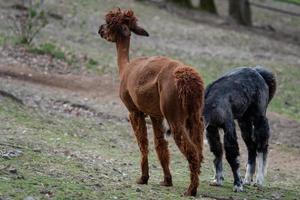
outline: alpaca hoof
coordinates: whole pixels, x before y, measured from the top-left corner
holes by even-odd
[[[168,177],[166,177],[163,182],[162,180],[160,183],[161,186],[165,186],[168,187],[173,186],[172,182],[172,178]]]
[[[222,186],[223,184],[223,183],[220,179],[219,181],[216,179],[214,179],[214,180],[210,182],[210,186]]]
[[[235,192],[242,192],[243,190],[243,185],[237,186],[239,185],[234,185],[233,190]]]
[[[256,183],[253,184],[254,187],[257,187],[257,190],[263,190],[263,188],[262,184],[256,182]]]
[[[243,185],[251,185],[251,180],[245,178],[243,181]]]
[[[149,177],[143,176],[139,178],[136,182],[138,184],[147,184],[148,182]]]
[[[173,186],[173,185],[172,181],[168,181],[164,180],[165,181],[161,181],[159,184],[159,185],[169,187]]]
[[[194,198],[197,194],[197,189],[193,189],[191,190],[187,190],[184,194],[184,196],[194,196]]]
[[[263,185],[263,180],[262,176],[258,176],[255,181],[254,186],[258,187],[262,187]]]
[[[160,184],[162,186],[170,187],[173,186],[172,182],[169,182],[161,181]]]

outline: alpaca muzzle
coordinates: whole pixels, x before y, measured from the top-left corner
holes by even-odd
[[[106,25],[102,25],[99,27],[98,33],[103,39],[104,36],[104,31],[105,33],[104,29],[104,26]]]

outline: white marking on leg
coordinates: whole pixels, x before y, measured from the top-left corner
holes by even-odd
[[[218,185],[223,185],[223,178],[224,180],[223,176],[224,178],[223,173],[224,172],[220,171],[216,173],[216,181]]]
[[[243,190],[243,185],[241,184],[240,186],[234,185],[233,190],[235,192],[242,192]]]
[[[170,131],[170,127],[166,119],[164,119],[163,122],[163,128],[165,133],[167,133],[167,131]]]
[[[244,180],[244,184],[249,185],[251,183],[253,176],[253,174],[251,172],[253,166],[252,165],[248,163],[247,165],[246,172]]]
[[[258,159],[258,169],[256,179],[256,183],[258,186],[262,186],[264,179],[264,173],[266,165],[266,161],[264,161],[264,157],[263,153],[258,153],[257,157]]]
[[[221,171],[216,171],[215,174],[214,178],[211,182],[210,185],[215,186],[221,186],[223,185],[224,175],[223,177],[223,172]]]

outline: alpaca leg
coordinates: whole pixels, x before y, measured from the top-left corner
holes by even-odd
[[[226,153],[226,158],[231,167],[233,173],[234,179],[234,186],[233,190],[236,192],[238,192],[243,191],[243,187],[242,182],[239,171],[240,163],[238,158],[239,154],[239,147],[237,142],[237,138],[234,123],[234,121],[230,121],[225,124],[224,131],[225,132],[224,137],[224,145]]]
[[[152,122],[153,126],[154,134],[154,142],[156,151],[161,165],[163,169],[164,177],[164,181],[161,182],[160,185],[165,186],[172,186],[172,177],[170,172],[169,167],[170,158],[168,148],[168,142],[165,140],[164,135],[165,130],[164,129],[163,124],[163,120],[164,119],[151,117]]]
[[[214,160],[215,174],[214,179],[211,183],[210,185],[215,186],[222,186],[223,184],[224,177],[223,174],[223,166],[222,161],[223,153],[222,144],[220,138],[219,131],[218,133],[218,128],[213,126],[208,126],[206,130],[207,131],[206,136],[210,147],[210,151],[214,154],[215,158]]]
[[[260,116],[255,119],[254,124],[254,130],[255,140],[257,145],[257,149],[258,155],[257,153],[258,161],[258,166],[256,179],[256,183],[259,187],[263,185],[264,178],[266,171],[267,160],[268,148],[269,130],[269,126],[267,118],[264,116]]]
[[[264,177],[266,173],[267,159],[268,151],[266,150],[262,152],[258,152],[257,156],[258,158],[258,166],[256,178],[255,185],[259,187],[263,187]]]
[[[204,126],[203,121],[201,117],[197,115],[194,115],[194,117],[192,119],[187,121],[187,128],[190,132],[189,136],[190,136],[191,141],[195,144],[198,150],[199,155],[200,167],[201,169],[201,165],[203,158],[203,140]]]
[[[186,132],[184,127],[178,127],[176,128],[172,128],[172,134],[173,132],[175,142],[180,150],[184,155],[188,161],[189,162],[190,176],[191,182],[188,189],[187,190],[184,194],[186,196],[196,196],[199,183],[199,176],[200,168],[199,155],[198,151],[196,147],[190,140],[187,136],[187,132]]]
[[[253,182],[253,177],[255,172],[256,164],[256,144],[255,144],[253,136],[254,136],[252,122],[249,120],[251,119],[242,119],[238,121],[242,134],[243,139],[247,147],[248,153],[248,160],[247,165],[246,172],[243,184],[251,184],[252,180]]]
[[[139,147],[141,154],[141,166],[142,174],[140,178],[137,181],[138,184],[147,184],[148,182],[149,176],[148,157],[148,145],[147,132],[145,118],[143,113],[139,112],[131,112],[129,115],[130,120],[136,137]]]

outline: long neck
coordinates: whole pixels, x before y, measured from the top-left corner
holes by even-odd
[[[122,40],[118,40],[116,43],[117,53],[117,59],[119,71],[119,76],[121,77],[125,69],[129,62],[129,51],[130,41],[130,37],[126,37],[128,38],[122,38]]]

